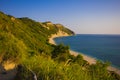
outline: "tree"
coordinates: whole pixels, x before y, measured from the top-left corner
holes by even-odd
[[[59,60],[60,61],[66,61],[69,57],[70,53],[69,55],[69,47],[67,46],[65,46],[62,44],[55,46],[53,51],[52,54],[52,58],[54,58],[55,60],[55,58]]]

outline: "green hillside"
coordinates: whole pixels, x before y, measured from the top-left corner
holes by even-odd
[[[120,80],[120,76],[113,72],[108,71],[107,68],[109,65],[109,63],[108,62],[104,63],[99,61],[98,60],[96,64],[91,65],[86,61],[85,61],[81,55],[75,56],[70,55],[69,48],[69,46],[65,46],[62,44],[58,45],[54,45],[49,43],[49,38],[52,34],[56,34],[60,31],[61,31],[70,35],[74,35],[74,32],[64,27],[63,25],[59,24],[54,24],[51,22],[37,22],[33,20],[26,17],[22,18],[16,18],[10,15],[7,15],[2,12],[0,12],[0,64],[5,66],[6,62],[11,62],[15,64],[16,66],[13,68],[17,69],[17,73],[14,80],[33,80],[34,76],[36,76],[37,80]]]

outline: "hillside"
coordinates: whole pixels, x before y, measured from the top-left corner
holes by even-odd
[[[0,38],[1,38],[0,40],[2,44],[1,46],[0,44],[0,49],[1,49],[0,53],[2,53],[2,56],[0,60],[3,60],[6,61],[10,59],[11,60],[13,56],[13,59],[16,58],[18,59],[20,57],[21,59],[21,53],[27,53],[26,50],[27,49],[30,54],[35,52],[35,54],[39,53],[43,53],[48,54],[52,52],[48,49],[51,48],[50,44],[48,42],[48,37],[49,37],[53,34],[57,34],[58,30],[59,31],[63,32],[63,36],[65,32],[66,34],[70,35],[75,34],[70,30],[61,25],[59,26],[56,24],[50,23],[52,22],[48,22],[40,23],[42,22],[37,22],[28,18],[16,18],[12,16],[8,15],[3,14],[5,13],[0,12]],[[11,57],[8,55],[12,55],[12,57]],[[17,47],[15,46],[20,45]],[[9,52],[6,51],[8,50]],[[23,52],[20,51],[25,51]],[[0,61],[1,62],[3,61]]]
[[[74,35],[74,32],[64,27],[63,25],[59,24],[54,24],[50,21],[46,22],[37,22],[33,20],[26,17],[22,18],[16,18],[10,15],[5,14],[2,12],[0,12],[0,71],[0,80],[2,80],[2,79],[7,80],[34,80],[102,80],[120,80],[120,76],[113,72],[108,71],[107,68],[109,66],[109,62],[104,63],[98,60],[96,64],[94,64],[90,65],[87,61],[85,61],[81,55],[75,56],[70,55],[69,48],[69,46],[65,46],[62,44],[58,45],[54,45],[49,43],[49,38],[55,36],[65,36]],[[10,76],[8,71],[12,71],[16,70],[15,71],[14,75],[12,75],[13,77],[8,79],[4,78],[6,75]],[[5,69],[6,70],[1,70],[1,66]],[[3,78],[1,79],[1,75]]]

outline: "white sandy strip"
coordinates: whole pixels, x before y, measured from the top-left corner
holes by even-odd
[[[79,54],[81,54],[82,55],[84,60],[88,61],[89,64],[95,64],[96,63],[96,59],[89,56],[85,55],[81,53],[80,53],[70,50],[70,54],[76,56]]]
[[[83,56],[84,60],[88,61],[89,64],[95,64],[96,63],[96,59],[87,55],[80,53],[70,50],[70,54],[76,56],[79,54],[81,54]],[[109,71],[113,71],[117,73],[119,76],[120,74],[120,70],[114,67],[110,66],[108,68]],[[54,40],[55,37],[56,39],[56,36],[54,37],[55,36],[49,38],[49,43],[57,45],[56,44]],[[59,37],[59,36],[58,35],[58,37]]]
[[[108,68],[109,71],[113,71],[117,73],[119,76],[120,74],[120,69],[110,66]]]
[[[49,39],[49,43],[57,45],[56,44],[54,40],[55,37],[50,37]]]

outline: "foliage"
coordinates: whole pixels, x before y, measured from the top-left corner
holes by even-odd
[[[88,62],[84,60],[82,55],[77,55],[76,58],[73,59],[73,62],[79,64],[81,66],[86,67],[90,64]]]
[[[17,77],[18,79],[18,77],[23,80],[23,79],[26,80],[30,80],[31,79],[32,80],[32,72],[30,71],[33,71],[37,76],[38,80],[62,80],[60,79],[64,80],[65,75],[62,75],[65,73],[62,72],[62,68],[58,65],[60,64],[57,64],[52,60],[48,57],[47,58],[42,56],[33,56],[28,59],[30,60],[27,59],[24,61],[22,65],[23,65],[21,68],[21,72],[19,68],[19,70],[20,72]]]
[[[57,59],[59,61],[66,61],[69,57],[69,47],[67,46],[65,46],[62,44],[55,46],[53,51],[52,54],[52,58]]]
[[[9,60],[20,62],[20,60],[22,60],[23,58],[27,58],[25,57],[27,52],[27,48],[25,44],[21,41],[16,38],[11,34],[9,33],[10,34],[6,33],[0,33],[0,45],[1,43],[0,48],[0,54],[1,62]]]
[[[113,76],[107,71],[107,67],[111,64],[109,62],[105,62],[97,61],[96,64],[94,64],[90,65],[90,68],[89,68],[91,76],[95,77],[94,78],[93,80],[97,80],[101,79],[106,80],[114,80]]]

